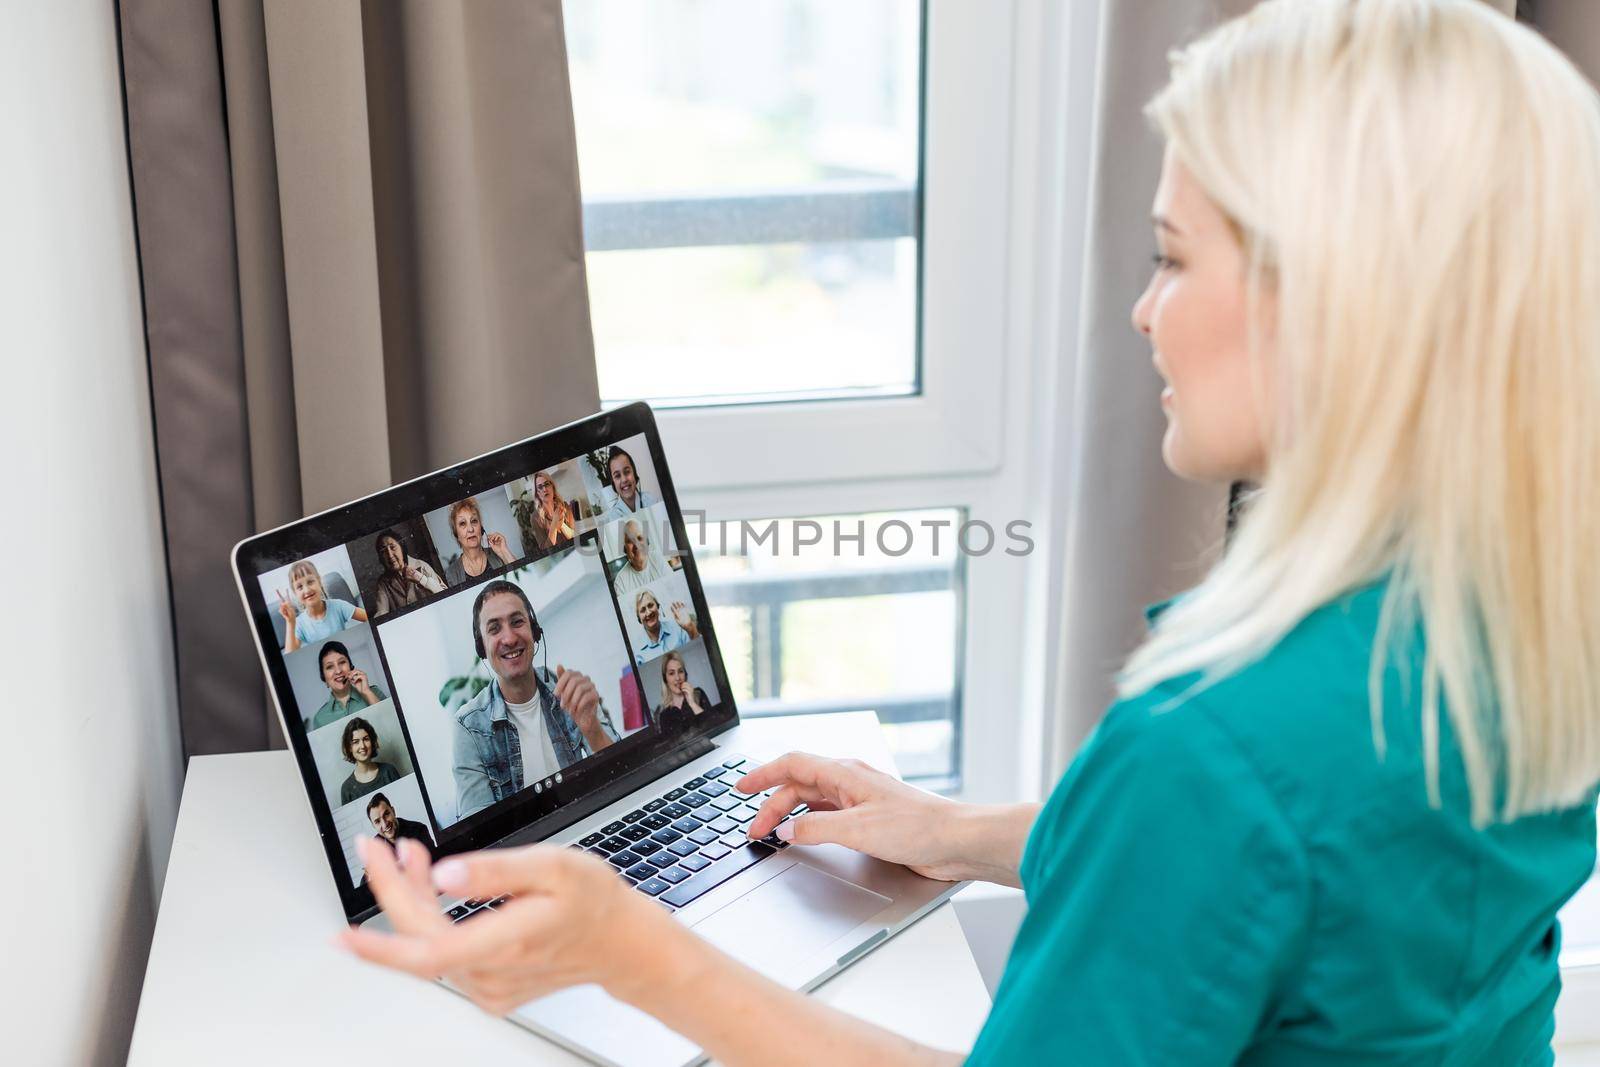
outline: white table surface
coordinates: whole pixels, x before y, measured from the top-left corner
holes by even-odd
[[[193,758],[189,768],[129,1058],[132,1065],[364,1062],[438,1064],[456,1062],[583,1064],[580,1058],[506,1021],[483,1014],[464,999],[439,986],[361,963],[330,944],[345,920],[291,754],[279,751]],[[938,1048],[969,1049],[989,1008],[989,997],[951,906],[946,904],[821,987],[814,995],[843,1010]],[[749,756],[766,759],[794,747],[892,767],[875,715],[858,712],[745,722],[740,747]]]

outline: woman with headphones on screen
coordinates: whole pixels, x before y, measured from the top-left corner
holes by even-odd
[[[1030,905],[970,1064],[1549,1064],[1558,976],[1556,911],[1594,871],[1596,782],[1600,777],[1600,163],[1600,100],[1571,64],[1534,33],[1472,0],[1270,0],[1184,49],[1147,112],[1167,143],[1154,209],[1156,268],[1132,315],[1164,380],[1165,462],[1185,478],[1258,484],[1223,558],[1195,589],[1151,613],[1152,631],[1119,674],[1120,696],[1043,806],[981,807],[936,798],[855,764],[790,754],[743,778],[742,791],[779,787],[749,828],[762,836],[799,802],[812,810],[777,827],[797,843],[837,841],[942,879],[980,878],[1024,887]],[[959,1062],[764,981],[695,937],[588,855],[537,847],[449,858],[431,870],[420,848],[395,861],[368,847],[374,889],[400,932],[344,934],[358,955],[425,976],[445,974],[489,1011],[502,1013],[567,983],[597,982],[732,1064],[898,1064]],[[429,881],[455,895],[518,895],[500,914],[455,929],[434,906]]]

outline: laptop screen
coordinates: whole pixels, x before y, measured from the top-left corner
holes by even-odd
[[[560,809],[667,749],[735,717],[707,612],[649,414],[641,405],[569,427],[240,545],[235,563],[300,764],[348,905],[366,906],[357,837],[416,838],[437,854],[485,844]]]

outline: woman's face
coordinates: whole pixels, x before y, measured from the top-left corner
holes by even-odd
[[[391,572],[398,572],[402,570],[404,565],[404,552],[398,540],[391,538],[384,538],[380,543],[380,552],[384,566]]]
[[[658,629],[660,621],[659,604],[653,596],[644,596],[638,605],[636,614],[639,622],[647,631],[653,633]]]
[[[315,574],[302,574],[293,579],[292,587],[295,594],[303,605],[313,606],[325,599],[320,577]]]
[[[481,521],[477,513],[472,508],[463,508],[457,512],[454,523],[454,533],[459,545],[464,549],[479,547],[482,533]]]
[[[682,693],[686,686],[687,678],[686,669],[679,660],[670,660],[665,668],[664,677],[670,691],[674,693]]]
[[[356,761],[364,762],[371,759],[373,746],[371,736],[365,729],[357,729],[352,732],[350,743],[350,752]]]
[[[1132,311],[1133,326],[1151,340],[1155,366],[1167,385],[1160,398],[1168,423],[1163,440],[1163,460],[1175,474],[1199,482],[1259,481],[1265,469],[1268,433],[1250,364],[1245,252],[1223,213],[1200,188],[1168,148],[1153,208],[1158,258],[1154,274]],[[1270,295],[1260,300],[1264,324],[1272,322]]]
[[[553,508],[555,496],[553,482],[548,478],[541,476],[536,479],[536,487],[535,491],[536,499],[548,509]]]
[[[322,672],[325,683],[335,695],[341,695],[349,690],[351,665],[347,657],[335,651],[326,655],[322,662]]]

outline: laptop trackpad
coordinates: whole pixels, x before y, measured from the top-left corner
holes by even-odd
[[[732,956],[778,980],[807,980],[811,975],[794,976],[787,973],[889,905],[891,899],[799,863],[693,926],[694,931]]]

